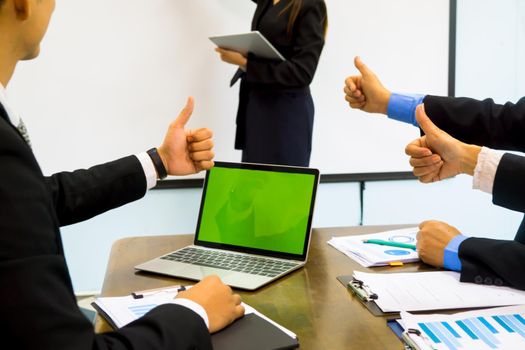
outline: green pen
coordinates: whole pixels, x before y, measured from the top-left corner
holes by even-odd
[[[367,240],[363,240],[363,243],[375,244],[389,246],[401,248],[404,248],[416,250],[416,246],[412,244],[403,243],[387,241],[378,239],[369,239]]]

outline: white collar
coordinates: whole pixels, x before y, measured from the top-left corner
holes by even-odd
[[[6,111],[9,119],[11,123],[15,126],[19,125],[20,120],[19,116],[10,108],[8,101],[7,94],[6,90],[2,84],[0,82],[0,103]]]

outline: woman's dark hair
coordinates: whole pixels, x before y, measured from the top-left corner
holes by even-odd
[[[287,32],[290,37],[292,34],[293,27],[302,7],[303,1],[304,0],[290,0],[286,7],[280,12],[280,16],[289,10],[290,10],[290,15],[289,20],[287,26]],[[325,16],[323,23],[324,29],[324,34],[326,35],[327,28],[328,24],[328,20]],[[283,1],[285,0],[280,0]]]

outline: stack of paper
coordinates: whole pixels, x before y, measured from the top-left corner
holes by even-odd
[[[353,236],[334,237],[327,243],[365,267],[380,266],[388,265],[393,262],[401,262],[405,263],[418,261],[419,257],[416,251],[412,249],[366,243],[363,243],[364,240],[375,239],[381,240],[393,243],[398,243],[415,245],[417,243],[416,239],[416,235],[418,231],[418,227],[389,231],[372,234]]]
[[[416,349],[427,350],[441,350],[474,349],[478,350],[491,349],[503,349],[508,350],[525,349],[525,305],[509,307],[486,309],[459,313],[452,315],[415,315],[405,312],[401,313],[402,319],[401,323],[405,331],[403,338]]]
[[[374,301],[383,312],[418,311],[488,307],[525,304],[525,292],[507,287],[491,286],[460,282],[460,273],[448,271],[378,274],[355,271],[354,278],[362,282],[372,292],[379,297]]]

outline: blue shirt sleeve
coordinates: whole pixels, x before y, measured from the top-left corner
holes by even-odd
[[[469,237],[462,235],[458,235],[453,238],[445,248],[444,253],[444,267],[449,270],[456,271],[461,271],[462,265],[458,255],[459,246],[464,240]]]
[[[417,122],[415,116],[416,107],[423,102],[426,95],[414,94],[402,94],[392,93],[387,107],[387,114],[389,118],[414,125],[414,126],[419,127]]]

